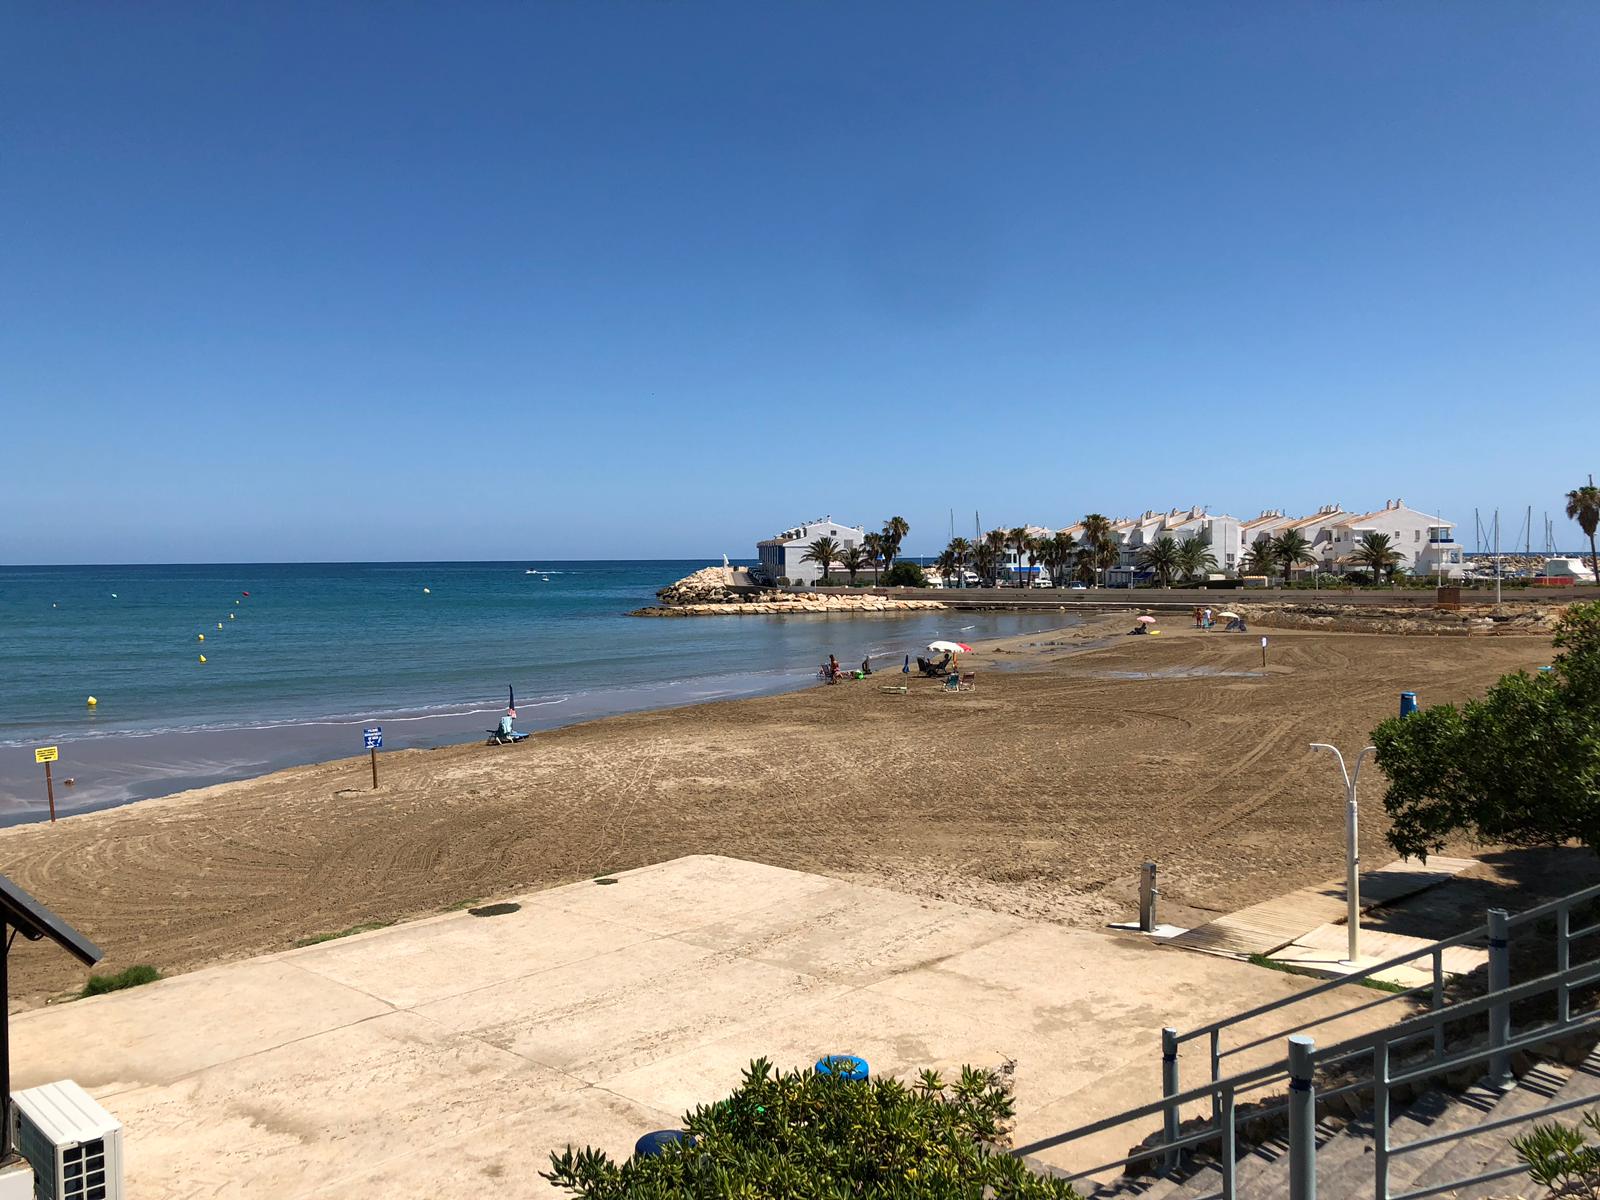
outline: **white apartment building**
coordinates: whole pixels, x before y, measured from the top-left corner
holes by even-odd
[[[1461,549],[1453,535],[1454,525],[1435,514],[1427,514],[1406,506],[1401,499],[1393,499],[1380,510],[1359,515],[1345,514],[1327,528],[1331,570],[1357,569],[1350,559],[1367,533],[1379,533],[1389,536],[1391,547],[1401,555],[1400,566],[1413,575],[1441,574],[1449,578],[1465,572]]]
[[[824,573],[822,564],[803,560],[810,544],[823,537],[833,538],[841,551],[862,545],[865,534],[864,526],[845,526],[826,516],[793,527],[757,543],[759,570],[767,581],[773,583],[785,578],[794,584],[815,584]]]

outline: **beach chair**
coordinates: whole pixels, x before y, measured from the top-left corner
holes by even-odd
[[[942,690],[947,693],[954,693],[960,691],[960,677],[957,673],[952,673],[945,678]]]
[[[958,689],[964,691],[976,691],[976,672],[967,672],[959,674]]]
[[[509,736],[497,728],[486,731],[490,734],[485,745],[498,745],[515,744],[531,736],[525,732],[512,732]]]
[[[880,685],[880,693],[906,695],[910,689],[904,685]]]

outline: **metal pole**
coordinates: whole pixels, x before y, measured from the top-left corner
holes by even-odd
[[[372,777],[372,786],[373,790],[378,790],[378,774],[376,756],[376,746],[370,749]]]
[[[1156,901],[1159,894],[1156,884],[1157,863],[1147,860],[1141,868],[1139,929],[1143,932],[1152,933],[1156,924]]]
[[[56,815],[53,794],[53,786],[51,768],[51,763],[47,761],[44,765],[51,824],[56,822]]]
[[[1558,912],[1557,955],[1557,969],[1564,977],[1570,967],[1570,937],[1571,913],[1570,906],[1563,905]],[[1570,1020],[1571,1011],[1570,998],[1570,984],[1563,982],[1559,990],[1559,1020],[1563,1025]]]
[[[1164,1098],[1176,1097],[1180,1090],[1179,1077],[1177,1029],[1165,1026],[1162,1030],[1162,1077]],[[1170,1143],[1179,1137],[1179,1116],[1177,1106],[1170,1103],[1165,1107],[1163,1124],[1164,1140]],[[1177,1166],[1178,1151],[1169,1151],[1166,1157],[1166,1165],[1170,1168]]]
[[[7,1005],[6,1011],[0,1013],[0,1165],[8,1162],[14,1155],[12,1132],[8,989],[8,962],[11,930],[6,923],[0,921],[0,1002]]]
[[[1390,1102],[1389,1078],[1390,1066],[1389,1042],[1378,1042],[1374,1049],[1373,1091],[1374,1103],[1373,1121],[1375,1181],[1374,1200],[1388,1200],[1388,1177]]]
[[[1289,1200],[1315,1200],[1316,1188],[1315,1097],[1312,1056],[1314,1048],[1313,1038],[1296,1034],[1288,1039],[1288,1052],[1290,1093],[1288,1103],[1289,1131]]]
[[[1360,909],[1359,890],[1360,886],[1359,873],[1358,811],[1355,779],[1347,780],[1347,959],[1353,965],[1358,961],[1359,952]]]
[[[1489,989],[1491,993],[1502,992],[1510,986],[1509,937],[1508,914],[1504,909],[1491,909],[1487,912],[1489,941]],[[1503,1048],[1510,1039],[1510,1003],[1502,1002],[1491,1007],[1488,1014],[1490,1047],[1495,1051],[1490,1060],[1489,1086],[1505,1089],[1514,1081],[1509,1065],[1509,1056]]]
[[[1222,1200],[1236,1200],[1236,1159],[1237,1153],[1235,1119],[1235,1092],[1231,1086],[1223,1089],[1220,1101],[1219,1132],[1220,1138],[1219,1150],[1222,1179]]]
[[[1360,878],[1359,825],[1357,792],[1360,770],[1368,754],[1375,752],[1375,747],[1367,746],[1357,755],[1353,772],[1347,768],[1341,752],[1331,744],[1313,743],[1310,748],[1325,750],[1333,754],[1337,760],[1346,789],[1347,809],[1347,961],[1354,965],[1359,959],[1360,903]]]

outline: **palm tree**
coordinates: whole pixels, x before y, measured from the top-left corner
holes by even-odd
[[[1298,565],[1310,564],[1316,561],[1306,538],[1297,529],[1288,529],[1271,541],[1271,549],[1274,560],[1282,566],[1285,582],[1289,582],[1294,567]]]
[[[1382,582],[1386,573],[1392,574],[1393,570],[1402,560],[1402,555],[1392,547],[1389,535],[1370,531],[1362,536],[1357,547],[1350,557],[1352,561],[1368,569],[1375,585]]]
[[[1000,566],[1004,561],[1006,551],[1010,543],[1010,534],[1005,529],[994,529],[984,535],[983,544],[990,552],[987,559],[990,570],[986,573],[980,570],[980,575],[984,575],[990,586],[994,586],[998,581]]]
[[[839,556],[838,562],[848,573],[850,586],[854,586],[858,573],[870,564],[869,556],[860,545],[850,545]]]
[[[1069,534],[1064,532],[1058,532],[1046,542],[1045,563],[1050,570],[1053,584],[1059,587],[1065,582],[1065,575],[1068,568],[1073,562],[1074,556],[1078,549],[1077,541]]]
[[[952,538],[946,549],[953,557],[962,586],[965,586],[965,568],[973,552],[973,547],[967,539],[960,537]]]
[[[1142,568],[1154,572],[1161,587],[1166,588],[1171,586],[1173,575],[1179,570],[1181,551],[1176,540],[1169,535],[1164,535],[1140,549],[1137,558],[1138,565]]]
[[[1110,519],[1101,514],[1091,513],[1083,517],[1084,542],[1091,552],[1091,563],[1097,583],[1100,571],[1120,563],[1120,551],[1112,534]],[[1116,550],[1115,557],[1111,552],[1112,548]]]
[[[1184,540],[1179,546],[1178,567],[1184,578],[1192,580],[1200,579],[1218,567],[1215,555],[1209,544],[1196,537],[1191,537]]]
[[[892,567],[894,561],[898,556],[903,540],[909,531],[909,524],[903,517],[893,516],[885,522],[881,536],[883,544],[886,571]]]
[[[1085,583],[1095,583],[1098,576],[1098,568],[1096,564],[1095,551],[1091,546],[1083,545],[1076,552],[1074,558],[1076,579]]]
[[[1600,524],[1600,490],[1595,484],[1591,473],[1588,485],[1570,491],[1566,496],[1566,516],[1577,521],[1591,542],[1591,570],[1595,572],[1596,581],[1600,583],[1600,552],[1596,548],[1596,531]]]
[[[1011,548],[1015,550],[1017,567],[1016,574],[1020,580],[1023,574],[1021,570],[1023,558],[1026,552],[1030,536],[1026,527],[1015,527],[1008,531],[1007,539]]]
[[[993,586],[995,582],[999,563],[999,554],[992,542],[986,538],[973,549],[973,563],[974,569],[985,586]]]
[[[959,568],[956,555],[952,548],[947,548],[938,557],[935,562],[935,568],[948,588],[952,578],[958,574]]]
[[[883,535],[875,532],[868,532],[863,537],[862,546],[870,561],[870,565],[874,571],[875,583],[881,582],[881,572],[878,565],[883,561],[885,545]]]
[[[1246,552],[1240,564],[1240,575],[1270,576],[1274,573],[1277,561],[1274,555],[1272,539],[1264,536],[1255,541]]]
[[[822,572],[819,582],[823,587],[829,584],[829,572],[833,563],[840,553],[840,546],[836,540],[830,537],[822,537],[810,543],[801,558],[801,562],[811,562],[819,565]]]
[[[1049,540],[1035,535],[1029,535],[1025,540],[1024,548],[1028,562],[1029,570],[1028,578],[1032,587],[1035,577],[1035,570],[1043,557],[1047,547],[1051,544]]]

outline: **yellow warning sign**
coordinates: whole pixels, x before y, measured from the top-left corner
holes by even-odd
[[[35,760],[36,764],[42,764],[57,761],[59,757],[57,746],[49,746],[35,749]]]

